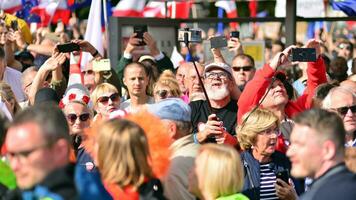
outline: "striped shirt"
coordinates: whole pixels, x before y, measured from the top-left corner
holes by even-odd
[[[268,164],[260,164],[260,200],[270,200],[279,199],[276,195],[275,183],[276,181],[276,176],[273,170],[269,168],[270,164],[271,163],[266,163]]]

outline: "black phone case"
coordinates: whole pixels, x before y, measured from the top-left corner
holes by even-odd
[[[211,48],[222,48],[227,46],[227,41],[225,37],[223,36],[216,36],[218,37],[214,37],[210,38],[210,40]]]
[[[135,39],[136,38],[138,38],[142,40],[139,44],[139,46],[143,46],[147,44],[143,41],[143,35],[146,31],[147,33],[147,27],[146,25],[142,25],[140,26],[134,26],[134,33],[136,33]]]
[[[67,53],[68,52],[79,51],[80,49],[79,45],[75,43],[67,43],[58,45],[57,46],[59,52]]]
[[[316,52],[315,48],[294,48],[296,49],[292,49],[292,61],[307,62],[315,62],[316,60]]]
[[[289,175],[288,171],[284,170],[286,171],[281,171],[276,174],[276,178],[278,178],[282,180],[288,184],[289,184]]]

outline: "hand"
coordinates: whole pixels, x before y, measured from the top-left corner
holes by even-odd
[[[135,50],[136,46],[138,46],[141,41],[141,39],[137,38],[136,37],[137,34],[135,33],[133,33],[130,37],[126,47],[125,50],[126,53],[130,53],[130,54]]]
[[[42,68],[43,69],[47,71],[53,71],[55,70],[65,62],[66,58],[66,57],[65,53],[62,53],[54,52],[50,58],[42,65],[40,69]]]
[[[205,125],[203,130],[198,132],[197,134],[197,138],[199,142],[203,142],[209,137],[216,137],[220,138],[223,137],[224,131],[225,131],[223,127],[222,121],[218,121],[216,114],[212,114],[208,116],[208,120]],[[221,138],[220,140],[222,140]]]
[[[21,49],[24,49],[26,47],[26,43],[20,29],[14,32],[14,38],[15,36],[17,46]]]
[[[304,47],[305,48],[315,48],[316,50],[316,57],[318,58],[321,53],[321,48],[320,48],[322,41],[314,39],[310,39],[310,41],[309,39]]]
[[[279,199],[286,200],[293,200],[297,199],[297,195],[296,192],[293,187],[289,184],[280,179],[277,178],[275,185],[276,191],[276,193],[279,198]]]
[[[16,41],[15,35],[13,31],[8,31],[8,33],[6,35],[6,43],[8,44],[12,43]]]
[[[96,52],[96,48],[89,42],[85,40],[72,40],[71,42],[75,43],[79,45],[81,50],[85,52],[87,52],[91,54],[92,55]]]
[[[287,65],[291,64],[289,58],[290,55],[293,48],[297,48],[296,47],[295,45],[291,45],[281,52],[277,53],[271,61],[270,63],[270,67],[275,70],[278,69],[276,68],[283,65]]]
[[[229,51],[232,51],[236,53],[234,54],[238,54],[243,53],[243,52],[242,46],[238,38],[231,37],[229,41],[228,40],[228,45]]]
[[[144,41],[148,47],[150,51],[152,56],[157,56],[161,53],[160,52],[156,44],[156,42],[154,38],[147,32],[146,31],[143,35]]]
[[[217,58],[221,58],[222,56],[221,52],[219,48],[211,48],[211,51],[213,55],[214,59]]]

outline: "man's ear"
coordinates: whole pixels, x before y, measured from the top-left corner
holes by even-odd
[[[337,153],[337,151],[335,143],[330,140],[328,140],[324,142],[323,147],[323,155],[322,155],[324,160],[330,160],[334,159]]]

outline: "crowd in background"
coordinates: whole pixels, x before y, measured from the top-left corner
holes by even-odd
[[[214,60],[204,60],[202,44],[188,44],[179,46],[180,54],[187,59],[176,68],[169,57],[157,47],[156,40],[148,31],[140,38],[132,32],[117,64],[110,69],[98,69],[96,64],[107,57],[107,50],[102,56],[93,45],[82,39],[87,25],[73,16],[66,27],[63,23],[58,23],[53,31],[47,27],[42,27],[31,33],[27,24],[21,19],[0,11],[0,144],[1,148],[0,175],[0,199],[170,199],[174,200],[203,199],[235,200],[256,199],[353,199],[356,194],[355,156],[356,134],[356,33],[350,38],[341,34],[317,37],[288,47],[280,40],[265,39],[265,65],[257,69],[253,56],[244,53],[242,42],[256,39],[230,37],[229,29],[224,33],[228,41],[226,48],[235,55],[229,64],[219,48],[210,49]],[[315,49],[315,62],[291,62],[292,50],[302,47]],[[88,52],[93,58],[81,69],[79,65],[81,52]],[[70,43],[78,46],[80,51],[62,52],[59,44]],[[149,54],[145,55],[136,55],[142,41]],[[207,40],[216,35],[213,28],[202,35]]]

